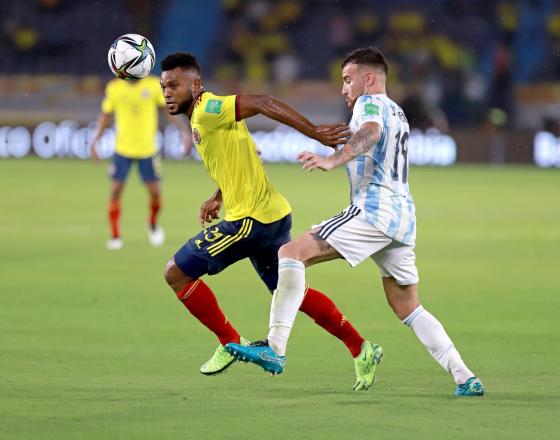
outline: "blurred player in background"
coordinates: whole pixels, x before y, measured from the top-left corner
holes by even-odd
[[[354,50],[342,63],[343,94],[349,108],[354,109],[350,125],[353,134],[345,145],[327,158],[308,152],[301,153],[298,157],[306,170],[320,169],[327,171],[345,164],[351,187],[351,205],[338,215],[325,221],[280,249],[278,289],[273,297],[270,318],[270,328],[267,341],[253,346],[227,345],[227,349],[243,360],[248,360],[262,366],[267,371],[282,373],[288,338],[305,291],[305,266],[344,257],[352,267],[371,257],[379,268],[388,303],[402,322],[413,330],[435,360],[452,375],[457,385],[454,395],[479,396],[484,394],[482,383],[465,364],[440,322],[420,304],[417,285],[419,280],[413,251],[416,237],[415,206],[409,189],[408,176],[407,141],[409,134],[408,122],[401,108],[386,95],[387,62],[382,53],[372,48]]]
[[[115,126],[116,130],[115,149],[110,170],[112,182],[108,214],[112,238],[105,244],[108,250],[120,250],[123,246],[119,225],[121,209],[120,199],[129,172],[133,162],[137,162],[140,175],[149,193],[148,239],[153,246],[161,246],[164,241],[164,232],[157,222],[162,205],[160,181],[160,160],[157,154],[156,140],[158,125],[158,109],[165,104],[157,78],[152,75],[142,79],[126,81],[119,79],[113,79],[107,85],[91,146],[91,155],[94,160],[98,160],[97,144],[105,129],[109,127],[111,122],[111,114],[115,113]],[[185,147],[185,154],[189,156],[192,143],[186,127],[186,121],[182,122],[179,118],[169,117],[169,120],[180,128],[182,141]]]
[[[219,187],[213,196],[202,205],[200,212],[201,226],[218,218],[220,209],[225,208],[225,219],[202,231],[187,242],[168,263],[165,273],[166,281],[186,308],[218,337],[220,344],[214,354],[199,370],[204,374],[209,375],[222,372],[236,360],[223,347],[231,342],[247,344],[224,315],[213,292],[202,280],[201,276],[216,274],[237,261],[249,258],[258,274],[271,292],[276,289],[278,281],[278,249],[290,240],[291,208],[288,202],[270,183],[244,119],[259,114],[283,123],[326,145],[334,146],[344,142],[348,134],[346,125],[316,126],[279,99],[265,95],[242,95],[218,96],[204,90],[199,66],[195,57],[187,53],[178,53],[167,56],[161,63],[161,84],[169,114],[186,114],[190,121],[197,150],[210,175]],[[375,364],[369,355],[371,343],[364,340],[331,300],[319,291],[306,287],[300,309],[311,317],[315,322],[344,343],[354,358],[357,382],[363,383]]]

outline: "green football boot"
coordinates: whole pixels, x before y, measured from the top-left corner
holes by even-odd
[[[223,372],[237,360],[236,358],[227,352],[223,345],[220,344],[215,351],[212,357],[200,367],[200,372],[205,375],[215,375]],[[240,345],[246,346],[250,344],[250,341],[240,336]]]
[[[353,390],[358,391],[364,391],[369,389],[374,382],[377,365],[380,363],[383,356],[383,351],[382,347],[366,340],[362,345],[362,349],[359,355],[354,359],[356,375],[356,382],[353,387]]]

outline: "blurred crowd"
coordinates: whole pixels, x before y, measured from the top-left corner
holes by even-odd
[[[213,56],[214,75],[221,80],[243,80],[252,83],[274,82],[284,84],[303,79],[330,79],[340,84],[340,62],[348,51],[358,47],[373,45],[385,52],[390,64],[390,84],[393,94],[397,94],[412,122],[418,127],[435,126],[445,130],[447,124],[459,125],[486,122],[497,125],[507,125],[514,106],[514,85],[525,83],[557,80],[560,76],[560,4],[551,0],[427,0],[419,1],[395,0],[388,2],[365,0],[324,1],[320,0],[223,0],[224,31],[217,42]]]
[[[157,4],[152,0],[19,0],[10,2],[4,0],[0,4],[0,51],[2,55],[0,73],[47,74],[57,73],[70,74],[105,73],[105,62],[107,49],[113,39],[131,30],[138,33],[150,34],[154,32],[154,18],[164,8],[165,0],[158,0]]]
[[[560,76],[560,6],[553,0],[395,0],[388,2],[377,0],[206,0],[204,4],[219,3],[220,23],[211,37],[198,33],[191,35],[185,25],[184,42],[197,38],[212,38],[203,68],[216,81],[243,83],[257,87],[263,84],[288,85],[305,80],[331,80],[339,84],[340,61],[349,50],[373,44],[385,52],[390,64],[390,85],[392,92],[402,103],[413,124],[419,127],[435,126],[445,130],[446,124],[465,125],[486,121],[498,125],[507,125],[515,106],[515,86],[520,84],[557,81]],[[204,23],[206,10],[193,0],[21,0],[17,2],[2,2],[0,21],[0,49],[3,55],[0,73],[38,73],[107,74],[105,59],[108,35],[115,36],[132,31],[157,39],[166,35],[163,28],[165,14],[173,10],[172,4],[198,11],[197,22]]]

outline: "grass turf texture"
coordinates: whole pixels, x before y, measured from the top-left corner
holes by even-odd
[[[376,267],[369,261],[352,270],[341,260],[310,268],[307,282],[330,294],[363,335],[383,345],[385,353],[376,384],[368,393],[352,393],[353,363],[344,346],[302,315],[297,319],[289,349],[287,371],[274,379],[253,365],[238,364],[218,377],[204,377],[197,369],[214,351],[217,339],[193,319],[164,284],[162,274],[166,261],[183,242],[198,231],[197,218],[199,206],[215,189],[199,163],[165,163],[163,224],[168,238],[163,248],[150,248],[146,235],[147,199],[134,171],[123,198],[122,230],[126,247],[118,253],[103,249],[108,232],[104,214],[109,187],[104,168],[76,160],[0,160],[0,179],[3,191],[0,226],[0,439],[118,438],[302,438],[557,439],[560,349],[558,244],[560,240],[559,172],[524,168],[457,167],[448,169],[412,168],[411,182],[419,219],[417,259],[421,279],[420,292],[424,305],[441,320],[470,367],[479,374],[488,389],[485,399],[453,399],[454,382],[425,351],[412,332],[399,322],[386,304]],[[343,170],[308,175],[296,165],[268,165],[269,176],[294,207],[294,235],[346,206],[348,187]],[[244,336],[254,339],[266,336],[270,296],[246,260],[207,280],[228,316]]]

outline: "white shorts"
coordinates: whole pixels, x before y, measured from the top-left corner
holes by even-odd
[[[338,215],[311,227],[314,228],[320,227],[319,236],[335,249],[350,265],[354,267],[369,257],[373,258],[379,269],[382,277],[394,277],[398,285],[406,285],[417,284],[419,280],[418,273],[415,262],[414,246],[404,244],[394,240],[382,233],[374,226],[358,217],[360,210],[354,206],[351,206]]]

